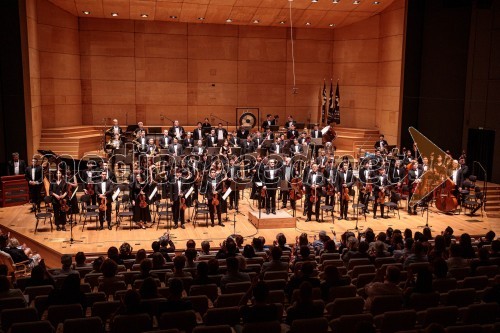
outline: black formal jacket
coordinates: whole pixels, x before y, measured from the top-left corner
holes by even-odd
[[[40,183],[41,184],[43,180],[43,171],[41,166],[37,166],[33,167],[34,166],[28,166],[25,171],[25,178],[28,182],[33,180],[32,177],[32,170],[34,167],[35,171],[35,177],[34,181],[36,181]]]
[[[26,166],[26,165],[25,161],[21,160],[19,160],[19,175],[21,175],[25,174]],[[7,171],[8,175],[15,175],[14,172],[14,161],[12,160],[11,159],[8,163],[8,167]]]

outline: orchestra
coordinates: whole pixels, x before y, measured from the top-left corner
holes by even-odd
[[[397,149],[391,149],[383,134],[373,146],[374,150],[358,157],[336,156],[333,144],[336,134],[332,126],[321,128],[317,123],[303,130],[290,114],[282,127],[276,126],[276,118],[269,114],[259,130],[255,127],[239,126],[230,132],[219,123],[213,128],[207,118],[188,131],[176,119],[171,126],[159,133],[150,133],[141,121],[132,132],[124,132],[116,118],[106,132],[110,137],[106,145],[108,160],[88,160],[85,169],[71,173],[70,167],[58,168],[49,190],[56,222],[57,230],[65,230],[66,220],[79,212],[78,189],[83,190],[90,204],[99,208],[99,230],[104,230],[104,220],[111,231],[112,204],[117,201],[113,194],[118,188],[127,193],[136,228],[144,229],[154,223],[152,206],[160,200],[167,200],[174,228],[186,228],[187,211],[204,202],[209,211],[211,225],[215,227],[215,216],[219,226],[224,226],[221,214],[240,209],[243,197],[252,198],[256,209],[270,216],[289,207],[295,216],[296,210],[301,208],[306,222],[319,219],[320,207],[326,206],[339,215],[339,220],[349,221],[349,215],[357,217],[355,210],[349,211],[350,203],[357,203],[365,216],[373,208],[373,218],[377,219],[379,209],[381,218],[388,218],[385,202],[393,200],[395,194],[408,200],[408,213],[414,215],[423,201],[435,200],[439,208],[447,212],[453,211],[456,206],[451,200],[441,202],[436,193],[427,196],[428,191],[440,184],[439,197],[452,197],[460,204],[466,182],[465,152],[458,160],[443,152],[433,152],[427,156],[422,156],[415,143],[411,149],[403,149],[400,156]],[[32,212],[40,212],[41,193],[47,176],[35,157],[23,173],[29,186]],[[131,142],[135,149],[129,152],[133,158],[126,175],[113,164],[115,154],[123,154],[121,149]],[[25,168],[15,163],[20,159],[17,154],[12,169],[13,175]],[[159,194],[151,195],[154,188]],[[282,203],[276,208],[278,199]],[[123,182],[129,186],[120,187]],[[115,170],[120,177],[118,182]]]

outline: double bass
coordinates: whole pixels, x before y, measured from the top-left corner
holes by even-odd
[[[453,195],[453,191],[455,187],[455,184],[449,178],[435,190],[435,205],[438,210],[445,212],[450,212],[456,210],[457,206],[458,206],[458,202],[457,198]]]

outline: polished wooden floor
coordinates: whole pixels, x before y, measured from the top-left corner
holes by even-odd
[[[109,246],[118,246],[123,242],[129,242],[136,251],[142,248],[150,250],[152,242],[168,230],[177,248],[182,249],[188,239],[194,239],[199,247],[202,240],[210,240],[212,247],[217,247],[226,237],[234,232],[234,219],[236,219],[235,233],[243,235],[246,243],[256,236],[264,236],[268,244],[272,243],[277,233],[283,232],[286,236],[289,243],[295,243],[295,237],[306,231],[312,241],[315,234],[322,230],[330,233],[335,231],[338,237],[347,230],[353,230],[357,225],[351,208],[349,212],[350,221],[338,221],[338,204],[336,208],[335,221],[332,222],[331,216],[325,216],[325,222],[305,222],[305,218],[302,214],[302,202],[298,205],[295,228],[257,229],[248,221],[248,210],[257,210],[252,201],[248,199],[248,189],[240,203],[241,214],[235,215],[233,210],[228,215],[229,221],[224,221],[225,226],[206,227],[204,220],[199,219],[200,224],[195,226],[191,223],[186,223],[186,229],[167,229],[164,219],[158,231],[155,224],[152,228],[130,230],[128,221],[118,228],[114,226],[112,231],[106,229],[99,231],[95,229],[95,222],[89,223],[82,232],[82,223],[77,223],[73,229],[73,237],[78,243],[69,244],[70,231],[50,231],[50,225],[40,222],[38,233],[34,234],[35,220],[34,214],[29,212],[30,205],[20,206],[0,209],[0,227],[4,230],[11,230],[23,236],[22,239],[30,239],[32,248],[37,251],[37,246],[52,250],[59,253],[75,254],[78,250],[88,253],[100,253],[105,252]],[[464,214],[450,215],[444,214],[431,207],[428,216],[428,223],[434,234],[440,233],[448,226],[453,227],[457,235],[466,232],[472,235],[484,235],[489,229],[500,235],[500,218],[488,218],[485,213],[482,217],[479,211],[474,217]],[[358,226],[360,232],[369,226],[376,232],[384,231],[389,227],[401,229],[409,228],[415,231],[421,230],[427,221],[427,214],[411,215],[407,214],[405,210],[401,208],[400,217],[391,213],[388,219],[373,219],[371,215],[365,220],[363,216],[359,217]],[[113,224],[116,219],[113,213]]]

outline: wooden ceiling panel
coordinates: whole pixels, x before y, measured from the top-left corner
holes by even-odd
[[[306,27],[307,22],[311,23],[310,28],[332,28],[328,25],[334,23],[336,28],[345,26],[360,21],[384,11],[398,0],[379,0],[381,4],[375,5],[373,0],[363,0],[357,5],[353,4],[353,0],[341,0],[337,3],[333,3],[332,0],[319,0],[315,4],[310,0],[252,0],[48,0],[52,3],[74,15],[95,18],[104,18],[165,21],[177,22],[226,24],[226,19],[231,18],[234,25],[254,25],[254,20],[259,20],[258,26],[290,26],[289,8],[291,4],[293,22],[295,27]],[[84,15],[82,11],[90,11],[91,15]],[[111,17],[112,12],[118,13],[118,17]],[[142,18],[140,14],[147,14],[148,18]],[[204,16],[203,21],[197,19]],[[279,21],[286,21],[283,25]]]
[[[77,14],[78,16],[77,8],[75,3],[73,0],[67,1],[69,0],[49,0],[50,2],[68,12],[76,16]]]
[[[220,24],[223,22],[225,23],[228,18],[230,18],[230,14],[233,7],[229,5],[210,5],[207,9],[205,16],[205,22],[208,23]]]
[[[183,2],[182,7],[180,15],[179,20],[185,22],[202,22],[197,18],[205,17],[207,10],[208,5],[198,4],[194,4]]]
[[[155,20],[166,21],[177,21],[180,16],[181,10],[181,5],[182,4],[163,1],[159,1],[156,3],[155,16]],[[170,17],[173,16],[177,17],[177,19],[174,19]]]
[[[130,14],[132,19],[141,20],[155,20],[156,1],[152,0],[144,1],[146,0],[132,0],[130,6]],[[144,18],[140,16],[144,14],[148,15],[148,17]]]
[[[238,24],[247,25],[252,24],[252,19],[257,9],[257,7],[238,7],[234,6],[230,14],[230,18],[234,21],[232,22]]]
[[[130,19],[130,0],[102,0],[103,2],[104,15],[103,18],[124,19]],[[112,18],[111,13],[118,13],[118,17],[113,17]]]
[[[84,11],[88,11],[93,15],[98,15],[98,17],[102,17],[104,14],[103,5],[102,0],[75,0],[75,4],[78,15],[79,16],[84,16],[84,17],[88,16],[83,13]]]

